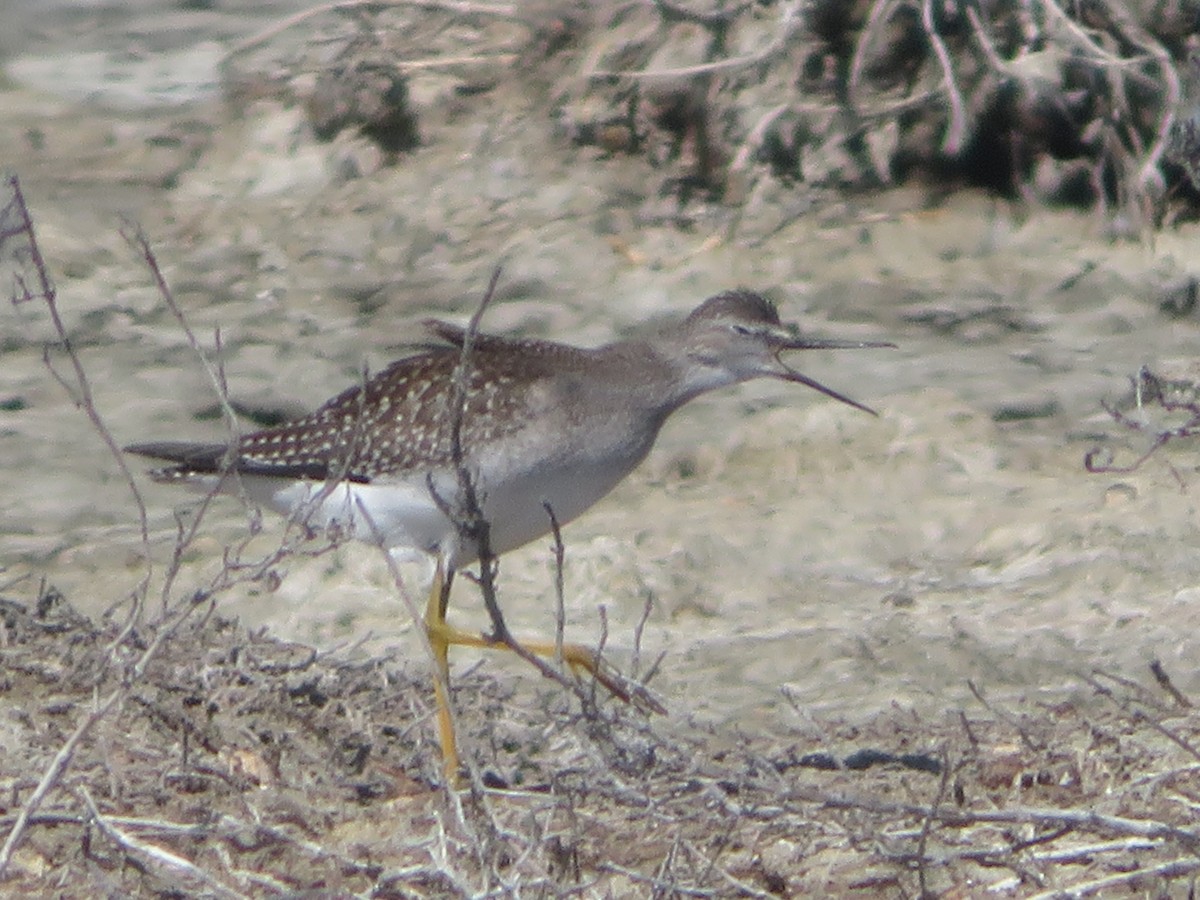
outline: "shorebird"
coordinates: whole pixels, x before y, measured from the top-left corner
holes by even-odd
[[[700,394],[752,379],[769,378],[805,385],[871,415],[871,409],[791,368],[780,358],[784,351],[892,347],[891,343],[821,339],[803,336],[795,325],[782,323],[774,305],[759,293],[734,289],[709,298],[679,323],[649,339],[619,341],[590,350],[561,343],[484,334],[432,319],[424,324],[436,341],[336,396],[307,417],[242,436],[234,444],[167,441],[130,445],[126,451],[172,463],[151,473],[154,480],[237,494],[286,516],[303,515],[306,525],[380,544],[396,557],[433,556],[437,564],[424,619],[439,671],[434,682],[445,777],[455,780],[460,763],[446,689],[449,646],[512,647],[498,610],[491,610],[496,633],[483,636],[456,629],[445,620],[453,574],[484,556],[497,556],[527,543],[576,518],[607,494],[645,458],[667,417]],[[588,647],[521,641],[527,651],[547,657],[559,652],[572,669],[587,671],[620,698],[631,698]],[[461,511],[476,503],[490,547],[481,551],[479,531],[464,526]]]

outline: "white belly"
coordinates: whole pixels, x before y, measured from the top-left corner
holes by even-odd
[[[330,486],[319,482],[298,482],[245,474],[238,480],[226,479],[222,489],[282,515],[314,531],[381,544],[400,559],[425,554],[444,554],[448,565],[455,568],[470,564],[477,558],[477,548],[462,546],[456,527],[435,500],[425,476],[366,484],[345,482]],[[565,465],[543,469],[536,475],[506,473],[497,480],[496,473],[481,473],[477,493],[489,530],[491,552],[497,556],[552,532],[548,503],[560,525],[571,521],[605,496],[639,460],[626,458],[606,465]],[[449,509],[457,508],[458,496],[456,479],[444,472],[434,477],[434,491]],[[211,475],[193,480],[191,487],[210,491],[215,481]]]

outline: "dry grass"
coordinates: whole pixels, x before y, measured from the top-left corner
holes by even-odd
[[[24,895],[282,896],[304,891],[323,896],[597,896],[716,897],[829,895],[1058,896],[1190,893],[1200,862],[1200,832],[1193,825],[1200,794],[1200,717],[1156,663],[1152,690],[1099,672],[1081,675],[1076,699],[999,705],[972,685],[979,707],[928,720],[898,708],[865,721],[802,718],[803,731],[736,735],[682,726],[686,709],[657,725],[621,704],[599,705],[549,682],[544,694],[476,672],[454,680],[454,696],[470,778],[463,792],[439,787],[440,754],[434,738],[428,673],[346,653],[325,653],[247,631],[215,614],[217,599],[234,583],[273,580],[277,562],[290,554],[327,551],[291,532],[267,555],[246,559],[246,546],[230,547],[216,580],[199,587],[179,583],[178,564],[204,516],[180,528],[174,559],[160,572],[150,563],[127,597],[99,624],[80,615],[53,588],[41,587],[30,604],[0,600],[0,691],[8,711],[1,725],[0,874],[7,890]],[[17,181],[1,217],[8,250],[27,274],[14,299],[44,303],[57,324],[57,298],[40,255]],[[67,336],[58,324],[60,344],[47,350],[47,364],[87,414],[103,444],[114,447]],[[135,234],[131,243],[157,275],[150,248]]]
[[[473,788],[453,794],[433,786],[441,763],[433,729],[428,677],[386,660],[327,655],[246,631],[212,613],[190,621],[163,642],[161,650],[132,684],[118,659],[135,655],[147,636],[89,622],[49,590],[32,611],[6,600],[0,608],[4,692],[12,709],[5,724],[2,827],[10,832],[42,774],[105,692],[119,689],[123,698],[95,722],[26,828],[6,871],[6,889],[24,895],[276,896],[313,889],[323,896],[711,896],[894,895],[1114,896],[1184,891],[1200,868],[1200,832],[1193,827],[1200,794],[1200,716],[1162,694],[1092,675],[1092,698],[1053,705],[987,706],[928,722],[898,711],[864,723],[810,722],[804,738],[723,735],[696,730],[668,737],[622,706],[584,717],[566,691],[501,684],[484,673],[456,679],[454,696],[475,778]]]
[[[654,723],[619,705],[597,706],[534,678],[513,686],[477,670],[452,685],[472,786],[461,793],[440,789],[428,674],[387,660],[325,653],[248,632],[216,615],[218,598],[234,583],[275,579],[276,563],[290,554],[321,552],[292,532],[268,555],[247,560],[235,546],[212,584],[180,584],[178,564],[203,519],[180,524],[174,560],[147,567],[103,621],[85,619],[51,588],[38,589],[25,604],[0,599],[0,884],[13,894],[219,896],[639,896],[680,897],[844,895],[1037,896],[1190,895],[1200,862],[1198,715],[1159,668],[1150,689],[1095,673],[1080,676],[1078,696],[1055,703],[992,703],[978,690],[979,706],[927,720],[899,709],[870,719],[810,720],[784,737],[685,728],[686,709]],[[1162,218],[1157,173],[1180,94],[1173,63],[1180,46],[1102,1],[1086,22],[1064,4],[996,4],[994,18],[937,19],[938,3],[813,4],[866,11],[858,18],[797,20],[798,4],[781,4],[769,22],[758,5],[740,7],[741,18],[695,16],[672,4],[610,7],[625,31],[596,27],[588,53],[567,63],[576,75],[555,96],[577,142],[648,155],[687,193],[699,189],[731,200],[767,181],[886,181],[922,164],[971,159],[972,140],[1029,138],[1029,130],[1000,130],[995,107],[1016,115],[1070,111],[1045,91],[1087,104],[1079,128],[1091,141],[1067,161],[1036,141],[1016,145],[1006,190],[1059,195],[1081,182],[1088,202]],[[44,302],[61,340],[46,359],[127,476],[146,540],[144,508],[63,328],[24,204],[0,209],[0,247],[31,274],[14,296],[21,303]],[[532,34],[531,46],[580,47],[588,24],[563,16]],[[888,61],[919,42],[902,80]],[[668,75],[683,82],[666,90],[645,86]],[[815,101],[778,91],[784,82]],[[1073,44],[1071,54],[1034,55]],[[730,96],[751,99],[735,112]]]
[[[287,19],[234,47],[223,65],[226,90],[235,102],[279,93],[305,104],[318,135],[354,128],[374,138],[390,159],[415,143],[416,115],[407,102],[406,79],[417,72],[457,73],[465,89],[488,91],[500,80],[512,79],[545,96],[545,105],[571,140],[604,155],[641,155],[660,171],[661,214],[687,222],[714,199],[739,208],[735,220],[752,219],[767,198],[825,188],[874,188],[889,183],[974,184],[1022,200],[1086,206],[1134,231],[1195,215],[1195,191],[1188,182],[1197,92],[1185,63],[1195,22],[1192,4],[1039,1],[966,4],[913,0],[736,3],[706,11],[703,4],[629,2],[513,4],[366,0],[325,4]],[[281,33],[308,33],[303,50],[285,51]],[[466,48],[444,41],[465,31],[473,35]]]

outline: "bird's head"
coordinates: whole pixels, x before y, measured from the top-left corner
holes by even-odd
[[[896,345],[886,342],[854,341],[815,338],[802,335],[795,324],[781,322],[774,304],[760,294],[745,290],[735,290],[722,293],[708,299],[689,315],[684,324],[688,359],[692,364],[705,368],[712,386],[764,377],[803,384],[839,401],[874,415],[875,411],[797,371],[783,361],[782,354],[794,350],[889,348]]]

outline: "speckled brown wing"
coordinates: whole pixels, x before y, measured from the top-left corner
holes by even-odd
[[[352,386],[302,419],[242,436],[232,468],[240,473],[315,480],[341,478],[362,484],[384,476],[447,466],[452,461],[451,410],[453,372],[461,357],[457,346],[434,349],[394,362],[363,385]],[[528,421],[529,389],[542,380],[581,363],[588,352],[552,342],[515,340],[479,334],[472,353],[472,368],[462,432],[463,451],[470,455],[472,447],[520,430]],[[227,448],[221,445],[165,442],[130,446],[129,451],[177,463],[154,474],[162,480],[171,480],[195,474],[216,473],[226,464]],[[463,330],[446,323],[435,322],[426,325],[450,345],[462,344]]]

